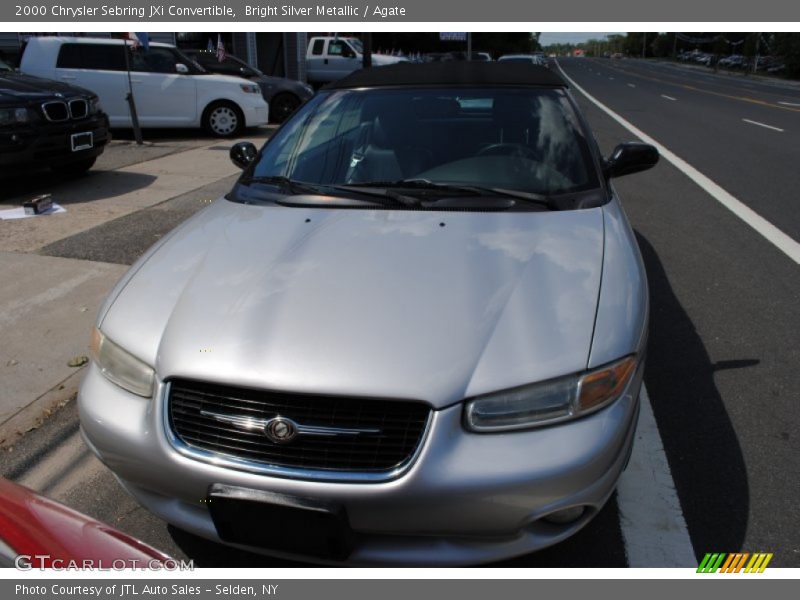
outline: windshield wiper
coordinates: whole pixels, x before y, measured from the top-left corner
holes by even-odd
[[[448,192],[478,196],[502,196],[552,208],[551,199],[547,196],[530,192],[482,186],[459,184],[439,183],[420,178],[415,178],[392,181],[375,181],[335,187],[347,189],[371,189],[380,190],[380,193],[389,193],[392,189],[415,190],[428,190],[436,192]]]
[[[362,194],[372,197],[381,197],[391,201],[391,204],[408,207],[417,206],[421,204],[420,200],[394,191],[387,186],[386,187],[374,185],[370,181],[367,185],[355,184],[335,185],[329,186],[333,189],[342,192]]]
[[[246,185],[254,183],[259,184],[274,185],[286,193],[296,194],[319,193],[319,188],[312,185],[296,181],[284,176],[272,175],[274,176],[259,176],[244,178],[240,179],[239,183]]]
[[[331,196],[352,198],[353,194],[369,196],[364,201],[385,206],[410,206],[420,203],[417,199],[393,192],[389,190],[367,189],[358,189],[358,186],[343,186],[328,184],[312,184],[293,180],[285,176],[258,176],[239,180],[242,184],[247,185],[253,183],[257,183],[277,186],[281,192],[291,195],[322,194]]]

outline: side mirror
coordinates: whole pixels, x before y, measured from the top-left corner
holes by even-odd
[[[185,64],[181,63],[176,63],[175,65],[175,69],[177,73],[182,74],[187,74],[189,73],[189,69]]]
[[[238,142],[231,147],[229,154],[231,160],[235,165],[241,169],[246,169],[254,160],[258,152],[256,146],[250,142]]]
[[[604,173],[607,178],[617,177],[643,171],[651,168],[656,165],[659,159],[659,154],[657,149],[653,146],[648,144],[637,142],[626,142],[618,145],[607,160],[604,169]]]

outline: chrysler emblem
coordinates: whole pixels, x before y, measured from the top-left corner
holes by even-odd
[[[293,440],[296,436],[298,432],[297,425],[290,419],[282,417],[277,417],[267,421],[264,427],[264,431],[266,435],[273,443],[280,444],[284,444]]]

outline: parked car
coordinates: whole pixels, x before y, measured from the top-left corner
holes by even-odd
[[[730,69],[739,69],[746,68],[748,62],[745,56],[739,55],[730,55],[722,58],[718,61],[718,65],[725,68]]]
[[[463,60],[467,60],[467,52],[461,51],[452,51],[444,53],[433,53],[427,56],[432,58],[426,62],[446,61]],[[476,61],[487,62],[492,60],[491,55],[485,52],[471,52],[471,60]]]
[[[48,168],[66,175],[80,174],[91,168],[109,140],[108,119],[102,110],[96,94],[85,89],[63,83],[20,74],[0,60],[0,174],[15,172],[21,168]]]
[[[132,128],[130,111],[126,99],[129,88],[127,65],[131,70],[131,82],[139,123],[143,127],[203,127],[214,136],[227,137],[239,134],[247,127],[267,124],[268,106],[258,85],[242,78],[208,73],[174,46],[150,42],[148,51],[141,47],[134,49],[122,40],[100,38],[55,37],[31,37],[22,55],[21,72],[84,86],[98,95],[113,127]]]
[[[498,58],[498,62],[509,62],[528,63],[539,66],[548,67],[547,59],[543,55],[539,54],[528,55],[530,54],[507,54]]]
[[[363,56],[363,45],[359,39],[352,37],[316,36],[309,40],[306,59],[307,65],[307,77],[309,81],[318,84],[333,82],[353,72],[362,68]],[[388,55],[372,53],[372,66],[377,67],[404,62],[409,62],[406,57]]]
[[[309,85],[299,81],[282,77],[269,76],[238,58],[232,55],[226,55],[221,63],[216,52],[207,50],[185,50],[184,53],[199,64],[202,68],[209,72],[241,77],[258,84],[261,89],[262,95],[269,105],[270,120],[276,123],[281,123],[303,103],[313,96],[315,90]]]
[[[260,150],[246,141],[232,146],[231,159],[245,170],[232,191],[162,239],[124,275],[101,309],[92,341],[92,361],[78,395],[81,424],[87,443],[140,503],[173,525],[208,538],[277,555],[303,557],[329,563],[444,565],[485,562],[526,553],[564,540],[585,525],[608,500],[630,455],[638,414],[648,318],[648,295],[642,259],[611,179],[653,167],[659,155],[651,145],[623,143],[605,160],[563,79],[551,71],[522,63],[442,62],[362,70],[326,87],[296,112]]]
[[[0,568],[18,568],[24,570],[47,568],[66,570],[72,565],[74,570],[88,564],[95,570],[117,567],[136,568],[157,568],[171,567],[174,562],[169,556],[124,533],[6,479],[0,478]]]

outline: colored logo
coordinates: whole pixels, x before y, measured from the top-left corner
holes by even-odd
[[[696,572],[701,573],[763,573],[773,556],[773,553],[706,553]]]

